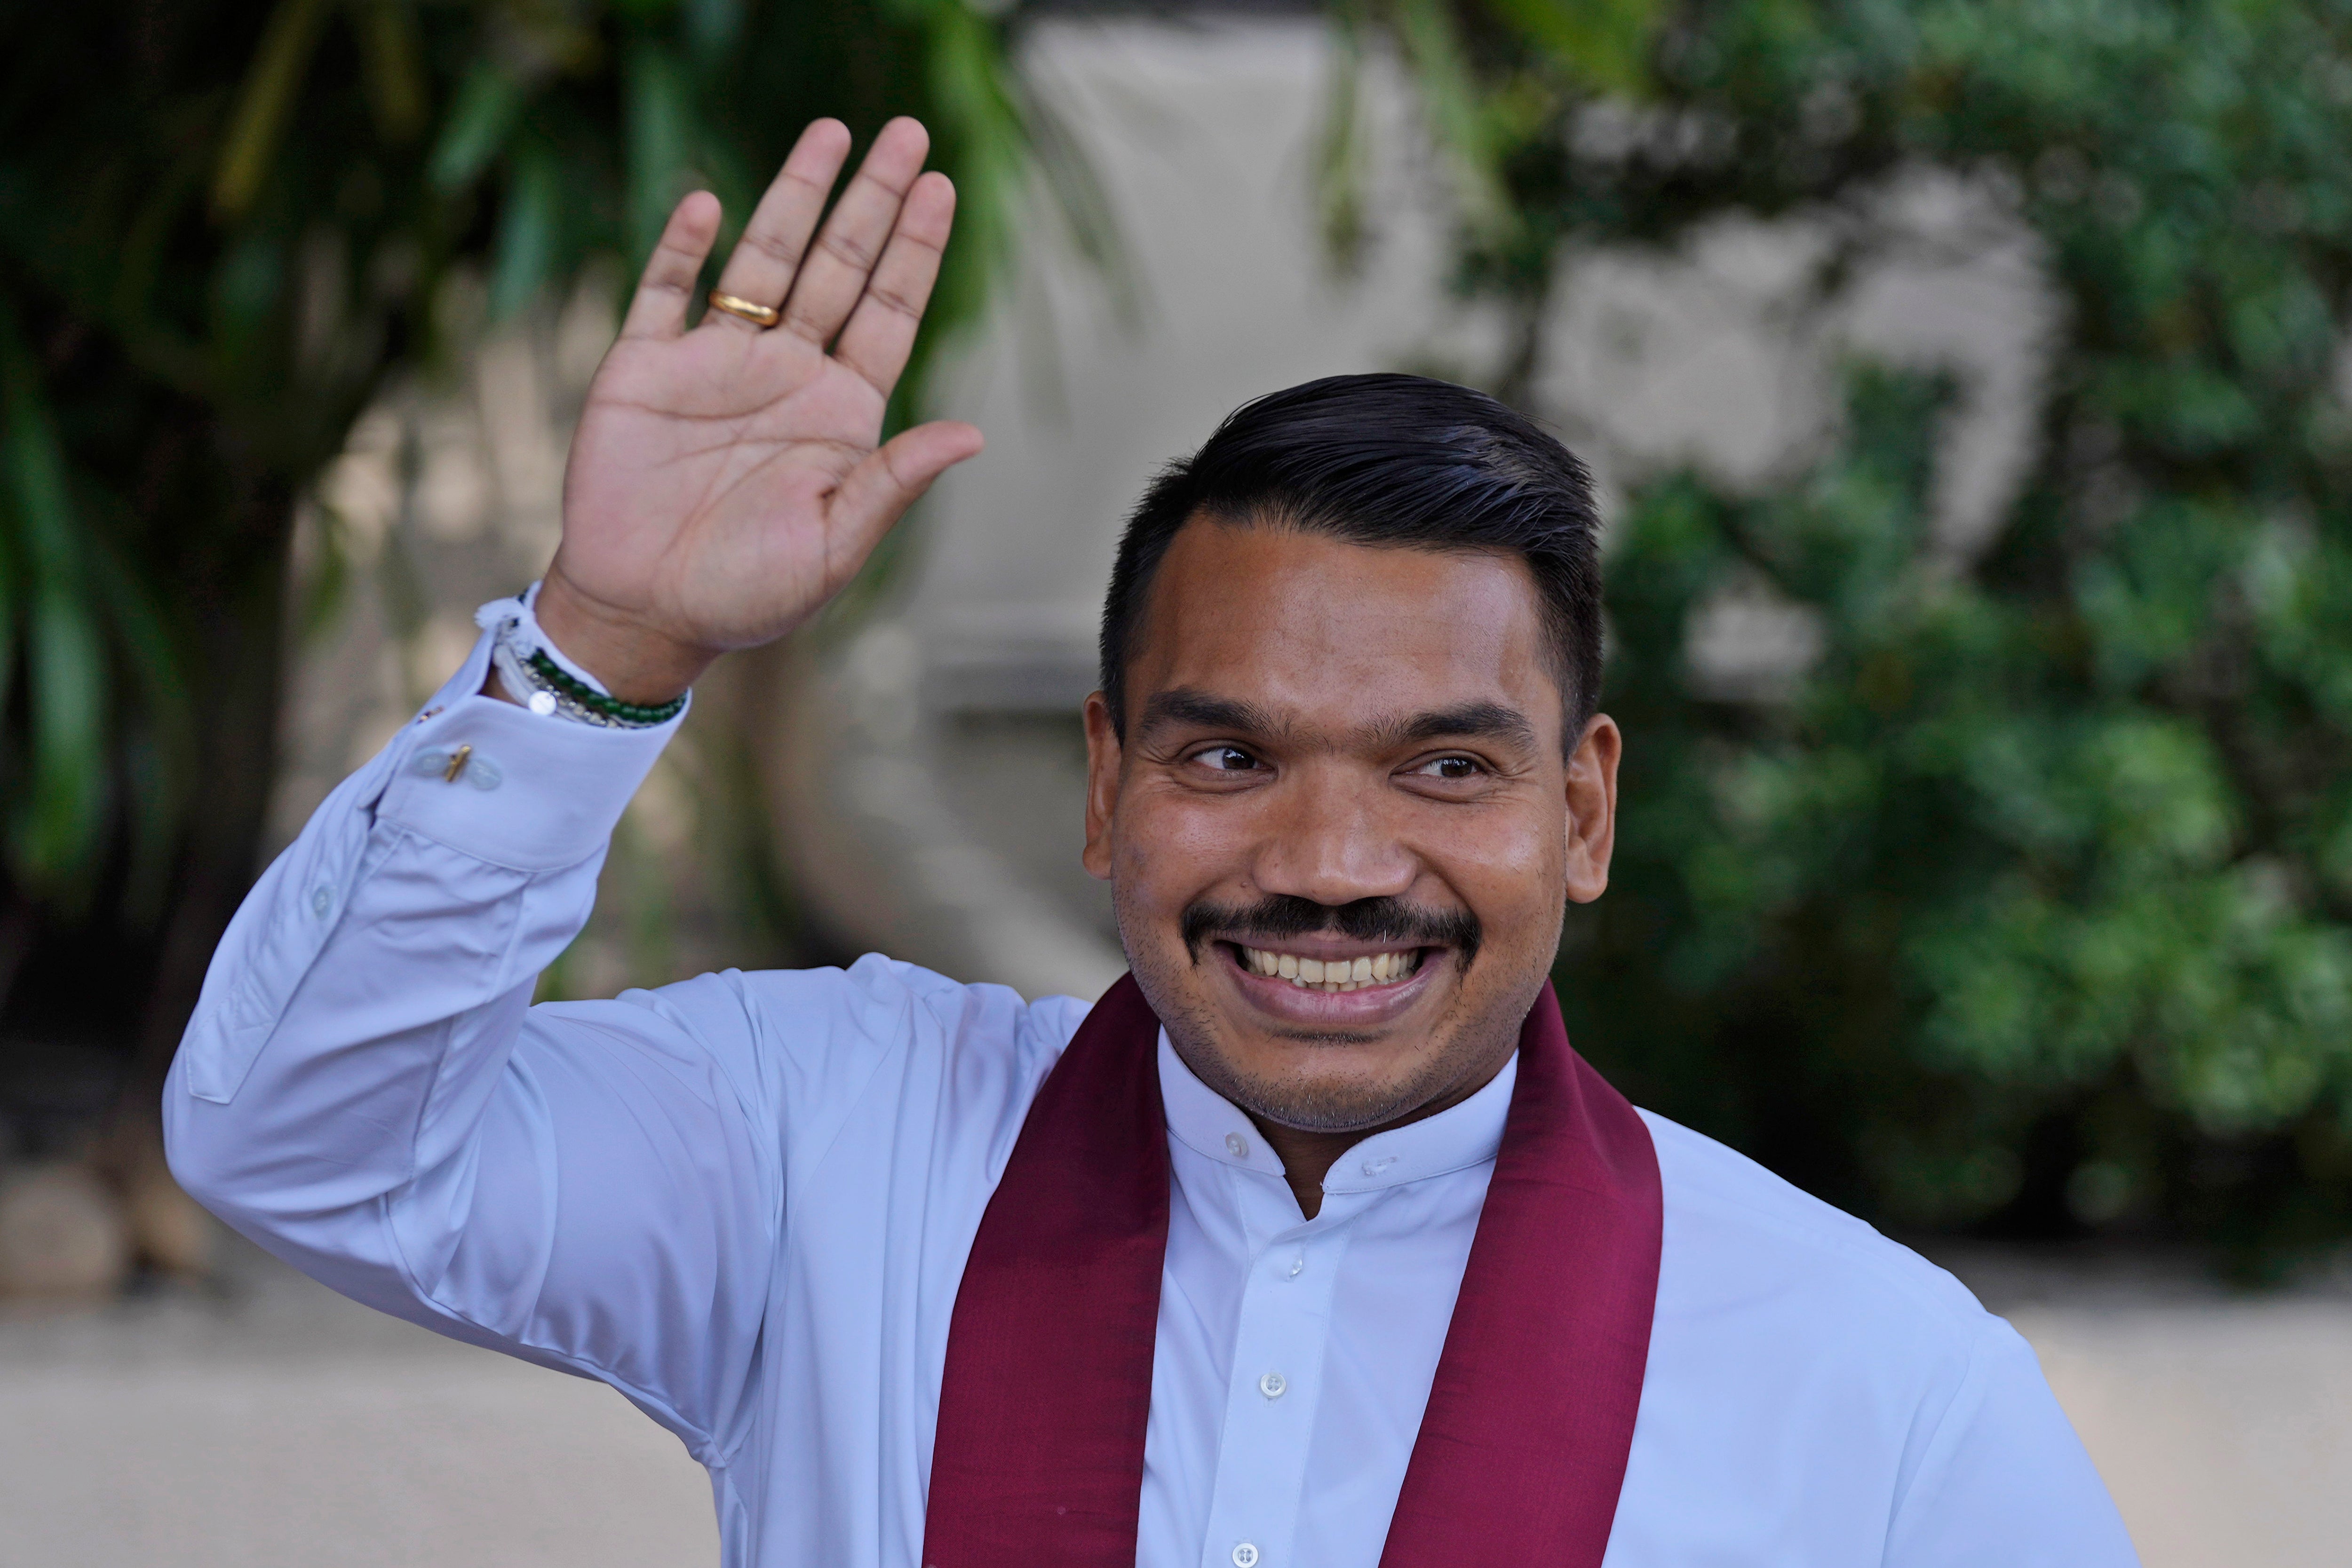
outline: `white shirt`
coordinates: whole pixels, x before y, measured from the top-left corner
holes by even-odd
[[[728,1568],[909,1568],[918,1563],[946,1334],[964,1259],[1036,1089],[1085,1014],[1085,1004],[961,984],[875,956],[844,970],[716,974],[611,1001],[528,1006],[535,977],[585,921],[607,835],[667,734],[602,730],[479,697],[481,648],[421,718],[330,799],[255,889],[219,948],[165,1096],[169,1151],[182,1184],[243,1232],[337,1290],[431,1329],[608,1382],[679,1437],[710,1472]],[[2136,1561],[2112,1504],[2023,1343],[1947,1274],[1707,1139],[1645,1113],[1663,1173],[1665,1238],[1646,1381],[1607,1563],[1612,1568],[1772,1564],[2111,1568]],[[1376,1568],[1498,1147],[1513,1071],[1445,1113],[1361,1143],[1330,1170],[1321,1213],[1306,1221],[1249,1120],[1192,1077],[1162,1040],[1160,1060],[1173,1175],[1137,1553],[1139,1568]]]

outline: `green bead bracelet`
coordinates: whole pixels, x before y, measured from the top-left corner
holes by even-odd
[[[583,707],[633,727],[653,727],[668,721],[683,710],[688,698],[686,693],[658,706],[634,705],[603,694],[563,671],[543,650],[533,650],[527,662],[530,669],[554,689]]]

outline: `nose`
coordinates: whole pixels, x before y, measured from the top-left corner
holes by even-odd
[[[1283,782],[1278,808],[1267,814],[1253,867],[1254,879],[1264,893],[1287,894],[1333,907],[1372,897],[1404,895],[1419,875],[1419,860],[1400,839],[1384,809],[1386,790],[1363,785],[1338,768],[1307,768]]]

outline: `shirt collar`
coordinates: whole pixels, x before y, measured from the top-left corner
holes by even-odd
[[[1396,1186],[1459,1170],[1493,1159],[1499,1149],[1517,1075],[1516,1051],[1492,1081],[1465,1101],[1433,1115],[1359,1142],[1333,1164],[1322,1185],[1325,1193],[1361,1193]],[[1285,1166],[1244,1112],[1206,1086],[1177,1055],[1163,1029],[1158,1040],[1159,1070],[1167,1125],[1171,1135],[1202,1156],[1226,1166],[1279,1178]]]

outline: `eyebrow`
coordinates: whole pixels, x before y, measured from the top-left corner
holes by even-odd
[[[1181,727],[1224,730],[1239,734],[1267,736],[1282,728],[1265,711],[1252,703],[1216,696],[1195,688],[1179,687],[1153,694],[1147,701],[1139,728],[1146,734],[1166,727]]]
[[[1538,744],[1535,727],[1524,714],[1507,706],[1488,702],[1471,702],[1381,721],[1369,727],[1366,737],[1374,747],[1385,750],[1440,739],[1487,739],[1531,752]],[[1289,728],[1255,704],[1181,687],[1153,694],[1146,702],[1139,729],[1145,735],[1169,727],[1222,730],[1240,736],[1272,736]]]
[[[1527,716],[1515,708],[1491,702],[1471,702],[1381,723],[1372,729],[1374,739],[1383,749],[1435,740],[1455,738],[1492,740],[1529,751],[1538,745],[1535,727]]]

